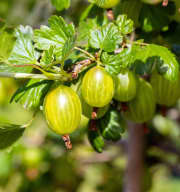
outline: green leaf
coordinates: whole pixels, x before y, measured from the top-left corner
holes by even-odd
[[[70,0],[51,0],[52,3],[58,11],[62,11],[64,9],[68,9],[70,5]]]
[[[133,51],[132,51],[134,56],[134,60],[132,64],[131,65],[132,68],[134,68],[134,71],[138,74],[140,75],[151,74],[153,67],[153,66],[156,62],[157,57],[152,54],[153,52],[153,51],[149,45],[146,46],[136,45],[137,44],[133,45]]]
[[[142,2],[139,0],[121,0],[119,6],[116,6],[114,11],[116,18],[119,15],[127,15],[127,17],[133,21],[135,27],[139,27],[139,16],[142,6]]]
[[[174,54],[165,47],[153,44],[148,44],[150,45],[142,46],[138,45],[134,45],[132,51],[134,59],[133,64],[131,64],[135,69],[136,73],[143,75],[144,73],[148,73],[148,74],[152,72],[153,66],[153,64],[164,77],[165,78],[171,81],[176,80],[178,79],[179,71],[179,64]]]
[[[18,67],[2,63],[0,63],[0,72],[6,72],[19,73],[17,72],[22,73],[30,73],[33,69],[33,68],[28,66],[24,67]]]
[[[51,64],[52,64],[52,63],[55,59],[54,48],[52,45],[49,49],[44,51],[42,55],[42,57],[40,63],[41,65],[45,67]]]
[[[41,50],[48,50],[52,45],[54,48],[56,57],[58,58],[56,59],[61,61],[67,59],[64,57],[67,57],[70,53],[73,48],[75,40],[75,29],[73,24],[66,24],[63,18],[61,17],[55,16],[51,16],[48,21],[50,26],[50,28],[46,26],[41,26],[41,28],[37,30],[35,30],[34,38],[35,44],[36,47]]]
[[[0,149],[4,149],[14,144],[23,134],[25,130],[25,129],[26,128],[21,125],[17,125],[5,123],[0,123]]]
[[[35,49],[33,45],[32,38],[33,40],[33,31],[31,27],[29,26],[23,27],[25,26],[20,26],[15,30],[15,34],[16,38],[17,38],[12,51],[8,60],[10,63],[15,64],[35,64],[37,61],[40,55],[39,54]]]
[[[88,139],[91,145],[94,149],[96,151],[100,153],[104,152],[103,151],[104,146],[105,144],[104,145],[104,140],[102,136],[101,136],[99,131],[97,130],[88,130]]]
[[[0,19],[0,31],[3,31],[6,27],[6,22],[2,19]]]
[[[81,21],[85,20],[88,16],[94,7],[94,4],[90,4],[83,12],[81,15],[80,20]]]
[[[119,140],[121,138],[121,134],[125,131],[126,127],[126,123],[124,119],[122,117],[118,111],[114,110],[110,110],[103,118],[99,120],[99,123],[102,135],[105,139],[115,141]]]
[[[171,52],[165,47],[164,47],[157,45],[151,44],[144,46],[135,43],[139,43],[135,41],[133,45],[123,49],[121,52],[115,55],[112,55],[105,52],[102,54],[101,59],[102,63],[104,64],[106,69],[110,74],[114,75],[118,74],[121,70],[123,68],[133,68],[136,73],[140,75],[149,74],[151,74],[154,65],[160,73],[167,79],[171,81],[172,80],[176,80],[178,79],[179,71],[179,64],[174,54]]]
[[[120,32],[122,35],[126,35],[132,32],[133,30],[133,25],[134,25],[132,20],[127,18],[127,15],[119,15],[117,19],[116,18],[116,23],[118,26],[118,28]]]
[[[16,101],[14,102],[19,102],[22,104],[24,108],[29,109],[38,109],[43,102],[43,100],[50,87],[52,83],[53,82],[46,80],[42,80],[32,79],[24,86],[19,88],[12,97],[10,102]]]
[[[156,30],[162,30],[163,27],[167,26],[170,22],[169,15],[172,15],[175,10],[175,6],[174,3],[170,2],[169,1],[168,6],[164,7],[160,5],[156,6],[152,6],[145,4],[143,4],[140,15],[140,20],[139,18],[141,25],[142,29],[146,32],[150,32]]]
[[[98,15],[94,18],[89,18],[84,21],[83,19],[79,24],[79,26],[77,32],[78,33],[77,36],[77,45],[81,46],[84,45],[82,46],[87,46],[88,44],[89,35],[91,30],[94,30],[103,25],[107,24],[108,22],[108,21],[107,17],[103,14],[102,15],[102,11],[100,12],[101,14],[99,15]],[[95,7],[96,9],[98,8],[96,7]]]
[[[158,57],[157,63],[156,65],[158,70],[164,77],[165,78],[171,81],[176,80],[178,79],[179,73],[179,64],[175,56],[168,48],[161,46],[153,44],[149,45],[149,46],[152,51],[152,56],[154,56]]]
[[[130,67],[134,60],[132,49],[132,48],[130,45],[128,48],[124,48],[121,52],[115,55],[113,53],[112,55],[105,52],[102,54],[101,59],[102,63],[104,64],[106,69],[109,73],[113,75],[117,75],[121,70],[121,69]]]
[[[4,31],[0,33],[0,62],[2,62],[8,59],[9,56],[12,50],[15,40],[15,39],[12,33],[11,33]]]
[[[110,24],[105,25],[100,28],[94,29],[90,31],[89,38],[89,45],[93,48],[99,49],[103,50],[107,52],[111,52],[115,50],[117,48],[118,44],[122,43],[122,37],[119,32],[118,28],[112,23],[108,23]]]

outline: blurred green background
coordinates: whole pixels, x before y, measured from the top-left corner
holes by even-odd
[[[73,148],[72,151],[67,152],[60,137],[50,131],[41,112],[39,112],[31,126],[25,132],[24,136],[12,147],[0,152],[0,192],[110,192],[123,191],[123,186],[127,161],[126,151],[127,139],[127,133],[125,133],[121,141],[114,143],[108,143],[104,152],[101,154],[96,153],[89,144],[85,133],[88,119],[83,118],[79,130],[72,135]],[[180,108],[180,101],[175,108],[169,110],[167,119],[159,115],[154,118],[149,132],[145,137],[146,144],[145,149],[145,164],[143,182],[143,191],[154,192],[180,192],[180,128],[179,124],[180,120],[179,114]],[[47,20],[50,15],[55,14],[63,15],[69,21],[73,21],[76,25],[82,12],[87,6],[88,2],[81,0],[73,0],[70,9],[61,12],[57,12],[50,2],[50,0],[0,0],[0,18],[5,19],[9,25],[16,26],[20,24],[31,25],[35,28],[40,26],[40,24],[47,24]],[[9,101],[14,91],[25,82],[6,79],[0,79],[0,120],[20,124],[25,123],[32,118],[33,112],[29,111],[25,111],[21,105],[15,103],[9,104]],[[142,33],[139,28],[139,36],[145,38],[145,41],[152,41],[161,44],[168,44],[170,48],[175,47],[179,54],[178,45],[174,42],[178,42],[179,38],[176,30],[172,34],[164,33]],[[176,29],[180,28],[180,24],[173,21],[168,25],[170,26],[175,22]]]

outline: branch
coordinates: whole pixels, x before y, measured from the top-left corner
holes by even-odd
[[[127,156],[128,158],[126,176],[125,183],[125,187],[124,191],[127,192],[141,192],[143,173],[143,163],[144,143],[144,133],[143,128],[141,124],[137,124],[129,123],[129,127],[128,132],[129,130],[128,143],[128,149]]]
[[[89,57],[94,61],[96,60],[94,56],[88,52],[78,47],[74,47],[74,49],[79,51],[85,54]]]
[[[30,79],[42,79],[57,80],[65,81],[69,80],[69,78],[58,74],[53,74],[53,76],[49,77],[46,76],[42,74],[38,74],[26,73],[16,73],[4,72],[0,72],[0,77],[8,77],[17,79],[21,78],[28,79],[32,78]]]

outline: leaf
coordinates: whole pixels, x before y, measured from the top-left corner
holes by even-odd
[[[6,27],[6,22],[2,19],[0,19],[0,31],[3,31]]]
[[[116,6],[114,11],[115,15],[115,17],[118,17],[120,15],[127,15],[127,17],[133,21],[135,27],[139,27],[139,16],[142,6],[142,2],[139,0],[121,0],[119,6]]]
[[[15,39],[12,33],[8,33],[7,31],[2,31],[4,32],[0,33],[0,62],[2,62],[8,59],[9,56],[12,50],[15,40]]]
[[[112,23],[108,23],[110,24],[105,25],[100,28],[94,29],[90,31],[89,38],[89,45],[93,48],[99,49],[103,50],[107,52],[111,52],[115,50],[118,44],[122,43],[122,37],[119,32],[118,28]]]
[[[132,48],[130,45],[128,48],[124,48],[121,52],[115,55],[108,54],[107,52],[104,52],[101,57],[102,62],[105,66],[105,68],[109,73],[113,75],[117,75],[121,70],[122,68],[126,68],[130,67],[134,60],[134,58],[132,52]]]
[[[19,73],[17,72],[22,73],[30,73],[33,69],[34,68],[27,66],[29,67],[25,66],[27,67],[17,67],[10,65],[2,63],[0,63],[0,72],[8,72]]]
[[[35,64],[37,61],[40,55],[39,54],[35,49],[33,45],[32,39],[33,37],[33,31],[31,27],[29,26],[23,27],[25,26],[19,26],[15,31],[16,41],[13,48],[9,58],[8,61],[13,64]]]
[[[119,15],[117,19],[116,18],[116,23],[118,26],[118,28],[120,32],[122,35],[126,35],[132,32],[133,30],[133,25],[134,25],[132,20],[127,18],[127,15]]]
[[[139,20],[141,24],[142,29],[146,32],[150,32],[156,30],[162,30],[163,27],[167,26],[170,22],[169,15],[172,15],[175,11],[175,6],[173,2],[169,2],[168,5],[169,6],[164,7],[160,5],[154,6],[152,4],[152,6],[145,4],[144,3],[140,13],[140,18]]]
[[[132,65],[135,69],[136,73],[142,75],[145,73],[151,73],[154,65],[158,70],[164,77],[165,78],[171,81],[176,80],[178,79],[179,71],[179,64],[174,54],[168,50],[168,48],[161,46],[153,44],[148,44],[150,45],[144,46],[134,45],[133,48],[134,61]]]
[[[105,144],[104,145],[104,140],[102,136],[101,136],[99,131],[97,130],[98,131],[94,130],[88,130],[88,139],[91,145],[94,149],[96,151],[100,153],[104,152],[103,151],[104,146]]]
[[[54,48],[52,45],[49,49],[44,51],[42,55],[42,57],[40,63],[42,66],[46,67],[46,66],[51,64],[54,60],[55,59]]]
[[[95,15],[98,15],[94,18],[89,18],[84,21],[82,20],[79,24],[79,26],[77,32],[78,32],[77,39],[77,45],[83,46],[87,46],[88,45],[88,41],[89,35],[91,30],[94,30],[99,27],[108,23],[108,19],[106,15],[102,14],[103,12],[101,11],[99,15],[97,14]],[[98,9],[97,11],[100,9],[96,7],[93,9]],[[95,11],[94,11],[95,13],[97,12]]]
[[[53,46],[55,51],[55,55],[56,55],[58,60],[65,60],[65,59],[70,53],[73,48],[75,40],[75,29],[73,24],[66,24],[63,18],[61,17],[55,16],[51,16],[48,21],[50,26],[50,28],[46,26],[41,26],[41,28],[37,30],[35,30],[34,38],[35,44],[36,47],[41,50],[46,50],[50,49],[51,46]]]
[[[152,51],[152,56],[154,56],[159,57],[158,61],[156,65],[158,70],[164,77],[165,78],[171,81],[176,80],[178,79],[179,75],[179,64],[174,54],[165,47],[153,44],[149,45],[149,46]],[[164,70],[165,69],[167,70]]]
[[[68,9],[70,5],[70,0],[51,0],[51,2],[55,7],[58,11],[62,11],[64,9]]]
[[[153,66],[156,62],[157,57],[152,55],[153,51],[149,45],[145,46],[137,45],[133,45],[133,51],[132,51],[134,56],[134,60],[131,66],[137,74],[142,75],[151,74],[153,67]]]
[[[21,125],[17,125],[5,123],[0,123],[0,149],[4,149],[10,146],[16,142],[23,134],[25,130],[25,129],[26,128]]]
[[[125,129],[126,129],[126,125],[125,121],[122,117],[118,111],[114,110],[110,110],[103,118],[99,120],[99,122],[101,133],[104,138],[108,140],[116,141],[120,139],[121,138],[121,134],[124,133]]]
[[[12,97],[10,102],[16,101],[14,102],[20,102],[23,106],[24,108],[29,109],[38,109],[43,102],[43,100],[50,87],[52,82],[47,80],[42,80],[32,79],[24,86],[19,88]]]
[[[80,17],[80,21],[82,21],[86,19],[91,12],[94,7],[94,4],[90,4],[82,13]]]

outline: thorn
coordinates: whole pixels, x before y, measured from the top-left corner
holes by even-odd
[[[68,150],[72,149],[72,146],[71,141],[69,135],[63,135],[62,138],[65,143],[65,145]]]

